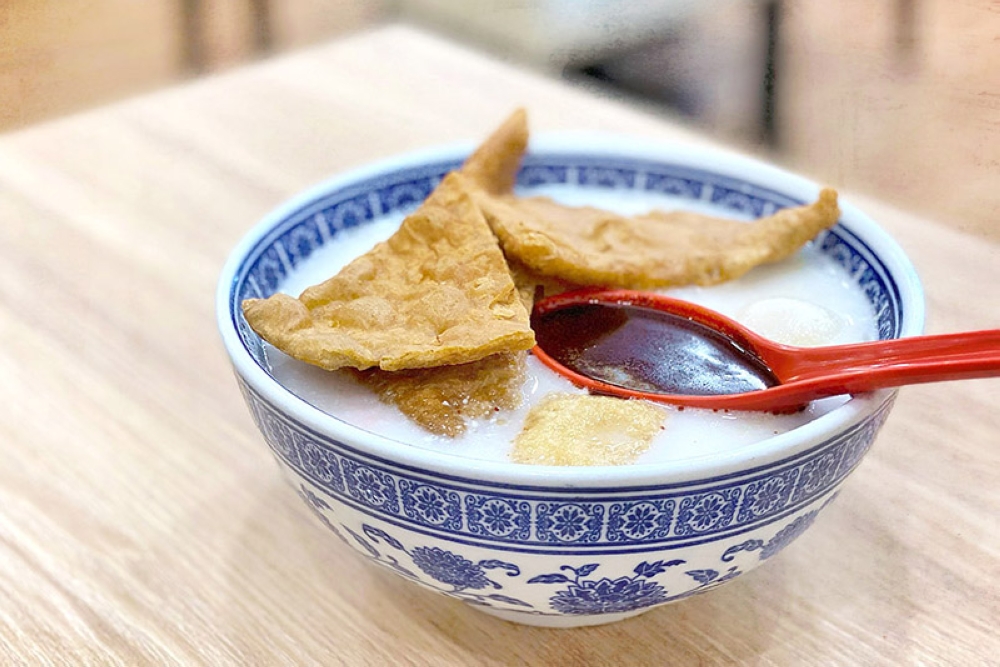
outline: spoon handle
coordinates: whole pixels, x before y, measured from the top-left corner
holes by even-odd
[[[968,354],[955,353],[913,361],[896,361],[881,365],[855,366],[848,368],[831,368],[825,371],[816,371],[807,376],[796,378],[766,390],[741,394],[690,397],[684,396],[647,395],[646,398],[705,408],[781,412],[794,411],[814,400],[831,396],[862,393],[875,390],[923,383],[984,378],[1000,376],[1000,351],[980,352]]]
[[[764,360],[785,383],[838,374],[857,372],[874,373],[887,378],[922,377],[939,372],[946,375],[957,373],[964,378],[981,365],[986,376],[997,375],[997,364],[1000,360],[1000,329],[914,337],[838,346],[807,348],[778,347]],[[942,376],[939,380],[960,379]]]

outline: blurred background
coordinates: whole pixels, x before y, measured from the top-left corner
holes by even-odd
[[[838,187],[873,195],[897,206],[983,236],[1000,239],[1000,0],[632,0],[109,0],[0,0],[0,134],[132,96],[395,21],[417,24],[513,63],[684,122],[726,143],[759,154]]]

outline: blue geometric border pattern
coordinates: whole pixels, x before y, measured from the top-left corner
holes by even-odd
[[[231,290],[230,315],[247,351],[268,371],[260,341],[244,322],[239,305],[247,297],[266,297],[276,292],[289,273],[316,250],[334,238],[339,231],[392,214],[408,213],[427,195],[447,172],[459,166],[459,161],[442,161],[387,172],[329,192],[290,214],[256,243],[237,273]],[[576,188],[631,190],[668,195],[693,202],[711,202],[714,206],[738,216],[758,217],[801,202],[776,191],[738,179],[684,165],[635,158],[582,154],[547,153],[526,155],[517,187],[525,193],[542,186],[567,185]],[[880,339],[899,336],[902,303],[898,287],[866,243],[841,223],[818,237],[814,245],[841,265],[862,288],[875,308]]]
[[[558,551],[648,548],[697,543],[740,533],[776,520],[806,506],[839,484],[861,460],[889,412],[891,399],[858,427],[805,453],[745,475],[613,494],[572,489],[563,500],[557,492],[529,487],[490,485],[470,479],[436,477],[427,471],[412,471],[369,457],[298,424],[276,410],[241,380],[240,384],[254,419],[277,458],[318,488],[362,512],[394,524],[470,544],[516,545],[518,550]]]

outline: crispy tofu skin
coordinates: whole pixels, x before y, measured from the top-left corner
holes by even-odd
[[[471,363],[430,368],[390,372],[374,369],[354,372],[359,381],[373,389],[383,402],[396,405],[402,413],[431,433],[451,437],[464,433],[469,419],[480,418],[517,408],[523,399],[521,389],[525,379],[525,366],[526,352],[493,355]]]
[[[477,186],[492,195],[498,195],[512,193],[523,156],[527,148],[529,135],[526,113],[524,109],[518,109],[478,147],[462,166],[461,171]]]
[[[395,370],[467,363],[495,354],[529,349],[534,343],[528,313],[519,296],[498,243],[468,193],[464,177],[450,173],[417,211],[407,217],[394,235],[354,261],[329,280],[305,290],[298,299],[281,293],[264,300],[250,299],[241,304],[248,323],[260,336],[282,351],[298,359],[331,370],[345,367]]]
[[[508,257],[540,274],[576,284],[645,289],[695,284],[708,286],[737,278],[757,265],[778,261],[791,255],[820,232],[834,225],[839,217],[836,191],[824,188],[815,204],[783,209],[769,216],[750,222],[718,218],[688,211],[656,212],[628,217],[591,207],[570,207],[542,197],[520,198],[476,192],[476,200]]]
[[[527,310],[531,312],[536,301],[560,293],[580,288],[581,285],[567,282],[560,279],[542,275],[532,270],[515,260],[507,259],[515,285]]]

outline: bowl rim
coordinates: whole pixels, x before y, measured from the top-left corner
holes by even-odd
[[[281,222],[320,197],[385,173],[437,162],[460,161],[476,146],[469,141],[429,147],[385,158],[332,176],[304,190],[275,207],[246,232],[230,252],[221,271],[216,290],[216,322],[233,369],[254,392],[311,431],[363,455],[397,467],[464,480],[487,481],[506,486],[549,488],[557,487],[618,489],[712,480],[773,465],[817,448],[869,418],[896,395],[893,388],[856,396],[826,414],[789,431],[733,450],[665,462],[610,466],[570,467],[497,462],[423,448],[378,435],[329,415],[284,387],[258,365],[241,341],[230,311],[237,277],[250,251]],[[530,141],[529,154],[569,154],[678,163],[767,188],[805,201],[815,198],[821,188],[816,182],[754,157],[721,148],[667,143],[628,135],[588,132],[552,132],[535,135]],[[901,336],[917,335],[923,332],[925,313],[924,292],[914,266],[898,243],[868,215],[840,196],[841,221],[877,255],[897,284],[902,308]]]

